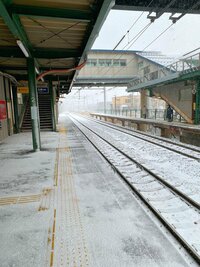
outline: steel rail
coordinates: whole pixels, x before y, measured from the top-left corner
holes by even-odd
[[[174,191],[174,194],[179,196],[182,200],[187,202],[199,210],[200,209],[200,205],[189,198],[181,192],[166,182],[162,180],[159,176],[155,174],[139,163],[134,159],[133,159],[108,141],[104,138],[89,128],[72,116],[70,114],[71,119],[74,124],[79,130],[86,138],[97,150],[119,175],[122,179],[132,190],[146,205],[163,224],[169,231],[181,244],[199,265],[200,263],[200,256],[196,251],[196,250],[189,245],[185,240],[172,226],[149,202],[137,189],[121,172],[118,167],[114,165],[98,147],[98,146],[94,144],[88,136],[80,128],[73,120],[75,120],[80,124],[102,140],[113,148],[132,161],[138,166],[142,168],[144,170],[162,183],[167,187],[168,187],[170,191]]]
[[[136,131],[137,130],[128,129],[118,125],[111,125],[111,123],[99,121],[96,120],[91,118],[87,118],[87,119],[103,125],[108,127],[119,131],[131,136],[133,136],[137,138],[153,144],[167,149],[174,152],[190,158],[200,161],[200,150],[199,150],[195,148],[190,148],[183,144],[176,143],[170,140],[161,139],[160,137],[154,136],[153,135],[151,136],[148,134]],[[197,157],[190,155],[186,153],[172,148],[165,145],[160,144],[150,140],[149,140],[137,135],[143,135],[153,139],[156,139],[162,142],[164,142],[186,149],[193,151],[191,152],[195,152],[199,153],[199,157]],[[122,130],[120,130],[116,128],[120,128]],[[85,116],[84,118],[86,118]]]

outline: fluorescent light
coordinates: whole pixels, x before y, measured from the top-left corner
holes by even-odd
[[[38,75],[39,73],[39,71],[37,67],[35,67],[35,70]]]
[[[29,54],[23,44],[20,40],[17,40],[17,45],[18,45],[25,56],[25,57],[29,57]]]

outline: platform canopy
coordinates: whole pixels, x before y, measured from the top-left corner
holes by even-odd
[[[114,9],[127,10],[144,11],[155,12],[159,15],[160,15],[167,12],[175,14],[175,13],[190,14],[200,14],[200,1],[198,0],[116,0],[115,3]]]
[[[26,58],[30,57],[35,58],[36,66],[40,73],[50,70],[59,69],[70,69],[79,66],[85,59],[87,52],[91,47],[98,34],[101,27],[110,10],[114,4],[114,0],[75,0],[77,1],[68,0],[0,0],[0,71],[13,75],[18,80],[27,80],[27,69]],[[52,74],[44,77],[45,79],[60,80],[65,81],[65,93],[69,92],[77,74],[76,70],[60,74],[58,75]]]

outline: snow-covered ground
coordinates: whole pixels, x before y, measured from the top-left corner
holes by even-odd
[[[31,133],[23,133],[11,136],[3,141],[0,145],[0,234],[0,267],[33,267],[46,266],[47,256],[47,252],[48,232],[51,225],[52,208],[38,211],[44,199],[43,189],[53,188],[54,169],[56,150],[58,139],[58,133],[48,132],[41,133],[42,143],[42,151],[35,153],[32,150],[32,140]],[[10,201],[14,204],[9,205]]]
[[[0,267],[37,267],[50,266],[59,267],[63,266],[92,267],[144,267],[149,266],[155,267],[160,266],[164,267],[197,266],[185,253],[183,248],[174,240],[153,216],[127,188],[111,168],[73,125],[66,116],[61,116],[60,121],[60,133],[46,132],[42,133],[42,151],[34,153],[32,151],[32,141],[30,132],[11,136],[0,144],[0,234]],[[58,171],[55,164],[58,163]]]

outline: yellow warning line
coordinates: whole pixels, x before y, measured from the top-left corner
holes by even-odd
[[[53,222],[52,235],[51,251],[50,262],[50,267],[53,267],[54,251],[55,241],[55,233],[56,219],[56,209],[54,209],[54,218]]]
[[[54,172],[54,186],[57,186],[58,184],[58,169],[59,155],[59,150],[57,147],[56,152],[56,158]]]

